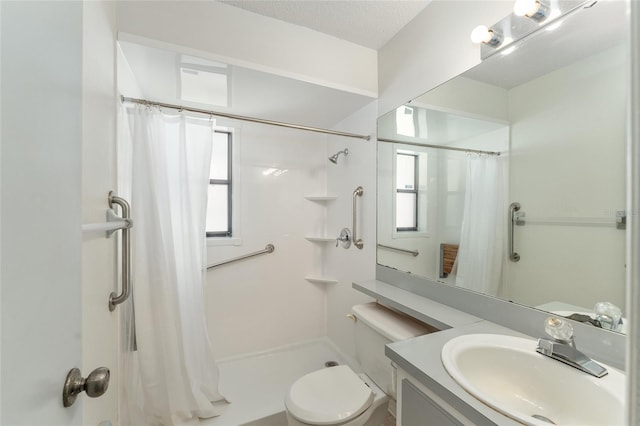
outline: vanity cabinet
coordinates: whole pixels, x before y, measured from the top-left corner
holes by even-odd
[[[460,407],[456,408],[454,404],[459,406],[459,402],[450,402],[446,401],[432,390],[422,384],[402,369],[398,369],[397,382],[397,403],[396,426],[452,426],[475,425],[496,425],[469,406],[464,406],[465,415],[460,411]]]
[[[400,408],[402,419],[401,424],[405,426],[427,426],[431,425],[438,426],[459,426],[464,425],[431,398],[421,391],[413,384],[409,380],[405,379],[401,382],[402,390],[402,398]]]

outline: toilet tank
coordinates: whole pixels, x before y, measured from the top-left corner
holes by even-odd
[[[387,308],[375,302],[352,306],[352,312],[357,319],[355,327],[355,336],[356,358],[364,371],[388,396],[395,397],[395,383],[391,376],[394,376],[391,362],[385,355],[385,345],[390,343],[404,340],[433,332],[438,330],[420,322],[410,317]]]

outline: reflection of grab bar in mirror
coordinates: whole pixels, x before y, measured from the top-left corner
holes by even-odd
[[[520,255],[515,252],[514,241],[514,225],[519,221],[520,221],[523,215],[517,213],[521,207],[520,203],[515,202],[510,204],[509,209],[508,237],[509,251],[509,257],[512,262],[518,262],[520,259]]]
[[[363,195],[363,190],[362,186],[358,186],[353,193],[353,204],[352,208],[353,216],[353,237],[352,235],[353,240],[353,244],[359,249],[363,249],[363,243],[362,239],[357,239],[357,211],[356,198]]]
[[[273,253],[276,247],[272,244],[267,244],[263,250],[258,251],[244,255],[239,256],[234,258],[219,262],[207,266],[207,269],[211,269],[220,266],[242,260],[252,257],[264,254]]]
[[[516,225],[520,226],[529,225],[573,226],[598,227],[614,227],[617,229],[626,229],[626,211],[616,211],[616,215],[615,218],[603,217],[527,217],[523,214],[516,213],[514,220]]]
[[[419,255],[419,251],[417,250],[411,250],[394,247],[381,244],[377,244],[377,247],[385,249],[399,252],[407,254],[409,254],[415,257]]]

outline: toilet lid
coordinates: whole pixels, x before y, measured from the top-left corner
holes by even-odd
[[[286,407],[290,414],[304,423],[315,425],[327,425],[349,421],[364,412],[372,403],[374,397],[370,388],[347,366],[341,365],[335,367],[327,368],[310,373],[297,380],[292,386],[285,400]]]

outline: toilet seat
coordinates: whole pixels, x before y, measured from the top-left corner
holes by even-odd
[[[350,367],[342,365],[312,372],[298,379],[291,387],[285,401],[288,412],[303,423],[314,425],[327,425],[344,423],[362,414],[372,404],[374,396],[371,390]]]

